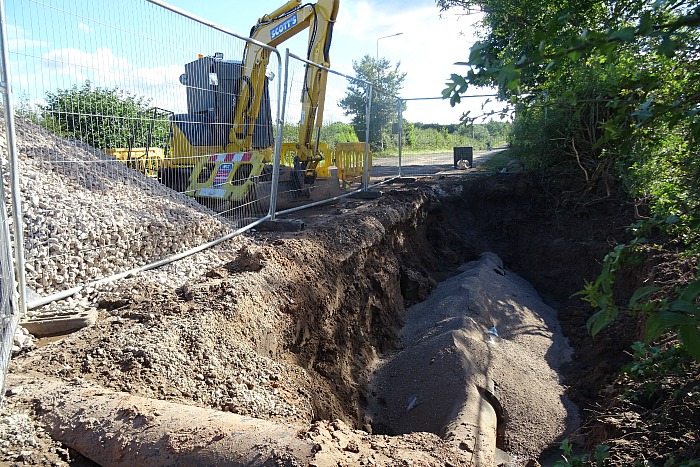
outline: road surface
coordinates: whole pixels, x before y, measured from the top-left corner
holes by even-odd
[[[454,156],[452,151],[446,151],[437,153],[404,155],[402,158],[402,175],[408,176],[431,175],[447,173],[448,174],[454,174],[461,173],[462,170],[455,169],[454,162]],[[372,164],[371,178],[379,178],[398,175],[398,156],[374,158]],[[474,150],[473,166],[476,167],[504,148],[498,148],[490,151],[486,150]]]

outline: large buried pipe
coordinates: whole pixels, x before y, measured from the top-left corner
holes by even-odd
[[[297,437],[298,427],[271,422],[213,410],[139,397],[100,388],[79,386],[59,383],[49,390],[39,389],[37,395],[48,432],[54,437],[93,461],[103,466],[229,466],[306,465],[313,454],[312,445]]]
[[[473,466],[495,466],[498,418],[495,408],[483,394],[493,385],[489,375],[488,352],[484,350],[485,344],[463,328],[417,339],[418,344],[404,349],[379,369],[375,376],[373,391],[377,396],[371,409],[377,429],[395,435],[425,431],[440,435],[457,450],[465,453]]]
[[[568,358],[570,349],[557,327],[554,311],[544,305],[531,287],[513,273],[506,271],[498,256],[487,253],[478,261],[464,265],[462,273],[440,284],[427,299],[406,311],[405,325],[401,333],[402,349],[383,362],[373,374],[370,409],[376,431],[394,435],[422,431],[431,432],[441,436],[470,459],[475,466],[496,465],[497,442],[504,429],[509,429],[508,448],[520,456],[535,456],[562,434],[566,428],[575,426],[575,410],[569,411],[555,368]]]

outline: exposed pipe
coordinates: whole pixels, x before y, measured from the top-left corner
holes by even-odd
[[[56,382],[48,383],[44,380],[39,387],[24,386],[39,402],[43,420],[50,435],[95,462],[106,467],[127,466],[131,467],[140,466],[156,467],[163,466],[192,467],[205,465],[228,466],[307,465],[313,454],[313,444],[296,436],[301,427],[288,424],[282,424],[215,410],[135,396],[98,387],[90,387]]]

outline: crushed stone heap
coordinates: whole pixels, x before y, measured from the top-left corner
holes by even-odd
[[[17,145],[19,153],[20,183],[23,216],[27,282],[28,287],[42,296],[63,290],[149,263],[217,238],[231,231],[233,226],[190,198],[176,192],[109,157],[101,151],[81,142],[59,137],[19,116],[16,120]],[[0,136],[5,183],[9,186],[8,163],[4,132]]]

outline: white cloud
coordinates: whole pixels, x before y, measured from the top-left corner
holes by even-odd
[[[11,51],[19,51],[37,47],[42,47],[47,46],[47,42],[31,39],[29,34],[22,28],[12,24],[7,24],[8,49]]]
[[[91,32],[91,28],[87,24],[80,22],[78,24],[78,29],[83,32],[85,33],[89,33]]]
[[[91,70],[95,71],[98,70],[105,73],[128,73],[131,68],[126,58],[115,56],[109,48],[100,48],[94,53],[87,52],[79,49],[71,48],[64,48],[50,51],[42,56],[42,63],[44,67],[54,73],[74,76],[77,80],[81,81],[85,79],[84,77]]]
[[[50,51],[42,56],[41,65],[44,73],[49,73],[53,78],[48,91],[80,84],[89,79],[95,86],[108,88],[116,86],[125,91],[150,99],[152,105],[180,112],[186,110],[184,86],[179,83],[179,77],[183,70],[183,65],[162,65],[151,67],[136,67],[125,57],[115,55],[110,48],[100,48],[94,53],[72,48],[64,48]]]
[[[389,59],[393,63],[400,62],[400,70],[407,73],[401,98],[439,97],[452,73],[465,73],[467,68],[453,64],[459,61],[465,61],[468,56],[470,47],[476,40],[476,24],[481,18],[475,15],[469,16],[449,14],[441,14],[433,2],[429,1],[414,0],[400,7],[395,3],[379,3],[375,0],[366,0],[351,4],[343,3],[334,32],[334,41],[331,47],[333,68],[353,76],[352,61],[358,61],[365,55],[376,56],[378,43],[380,57]],[[486,98],[476,99],[464,99],[462,103],[451,109],[448,101],[436,100],[417,102],[410,105],[404,117],[411,121],[442,123],[457,123],[462,113],[470,109],[471,115],[483,113],[481,107]],[[474,89],[471,94],[486,94],[495,92],[489,89]],[[400,32],[399,36],[377,39]],[[387,9],[391,9],[391,14],[385,14]],[[487,110],[495,107],[490,103]],[[502,107],[498,103],[495,108]]]

